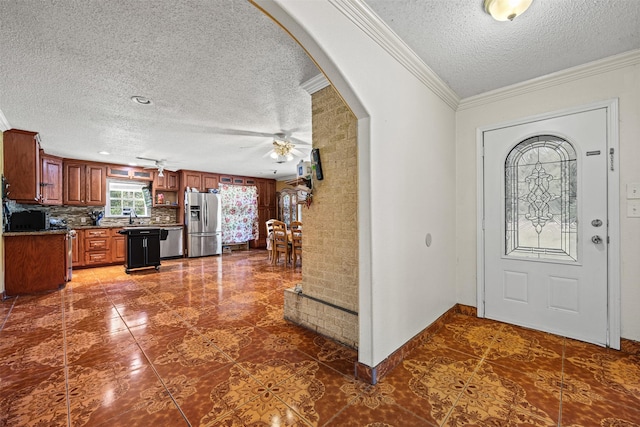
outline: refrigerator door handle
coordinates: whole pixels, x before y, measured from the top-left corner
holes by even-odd
[[[204,202],[204,214],[203,212],[204,218],[204,222],[205,230],[208,230],[208,202],[206,196],[203,196]]]

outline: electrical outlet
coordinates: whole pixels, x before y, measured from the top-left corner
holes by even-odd
[[[81,219],[81,223],[84,223],[82,224],[86,223],[86,218],[82,217]]]
[[[155,217],[155,221],[158,222],[160,221],[160,217]]]
[[[170,220],[170,216],[165,216],[165,221],[169,221]]]

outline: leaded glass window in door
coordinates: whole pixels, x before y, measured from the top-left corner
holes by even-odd
[[[575,148],[567,141],[557,136],[541,135],[526,139],[515,146],[508,155],[505,161],[505,254],[509,256],[566,261],[577,261],[577,163]]]

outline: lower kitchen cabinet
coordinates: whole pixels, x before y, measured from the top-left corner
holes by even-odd
[[[111,261],[110,251],[111,247],[111,236],[110,229],[104,228],[99,228],[95,229],[87,229],[83,230],[84,234],[84,266],[98,265],[109,264]]]
[[[45,233],[16,233],[12,235],[5,233],[4,237],[5,265],[5,294],[9,296],[29,294],[54,290],[65,284],[66,278],[67,254],[67,236],[65,232],[59,233]]]
[[[73,238],[72,245],[72,265],[75,269],[75,267],[79,267],[84,265],[84,248],[83,243],[84,237],[83,230],[75,230],[77,235]]]
[[[126,258],[126,237],[118,233],[119,229],[112,229],[111,232],[112,233],[111,240],[111,259],[112,263],[124,263]]]

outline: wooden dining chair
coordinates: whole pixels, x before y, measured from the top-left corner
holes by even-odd
[[[272,257],[272,263],[277,264],[280,260],[280,255],[283,255],[284,259],[284,265],[286,266],[288,263],[289,255],[288,240],[287,231],[287,227],[285,223],[281,221],[274,221],[272,224],[273,228]]]
[[[295,268],[298,259],[300,260],[300,264],[302,267],[302,231],[301,227],[291,229],[291,254],[292,264]],[[293,222],[291,226],[293,227]]]
[[[266,240],[268,255],[268,260],[271,261],[272,257],[273,250],[272,245],[273,247],[273,222],[277,220],[273,219],[270,219],[265,222],[266,226]]]

